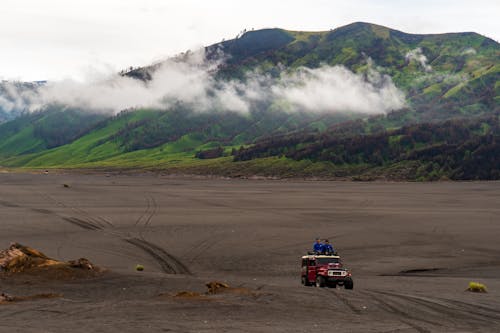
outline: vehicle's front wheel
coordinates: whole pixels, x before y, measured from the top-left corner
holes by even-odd
[[[351,279],[349,279],[345,281],[344,284],[345,289],[353,289],[353,280]]]
[[[317,276],[316,281],[316,287],[321,287],[321,288],[325,287],[326,283],[325,278],[322,276]]]

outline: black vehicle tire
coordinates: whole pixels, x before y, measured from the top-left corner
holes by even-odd
[[[344,284],[345,289],[348,289],[352,290],[353,288],[353,280],[351,279],[349,279],[345,281]]]
[[[307,286],[311,286],[311,285],[307,279],[307,277],[303,276],[302,275],[301,281],[302,285]]]
[[[321,288],[325,287],[326,283],[325,278],[322,276],[317,276],[316,281],[316,287],[320,287]]]

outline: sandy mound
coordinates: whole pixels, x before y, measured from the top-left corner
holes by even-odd
[[[244,296],[257,296],[260,294],[258,292],[251,290],[247,288],[234,288],[225,283],[216,281],[206,283],[207,290],[205,293],[201,293],[190,291],[181,291],[174,294],[160,294],[159,297],[166,296],[178,299],[205,300],[212,300],[211,296],[223,294],[241,295]]]
[[[174,295],[174,297],[189,298],[196,297],[200,297],[203,295],[201,294],[196,292],[188,291],[181,291]]]
[[[28,296],[13,296],[3,293],[1,294],[0,295],[0,304],[3,304],[17,302],[34,300],[41,299],[55,298],[62,297],[62,295],[60,294],[46,293],[48,294],[40,294]]]
[[[159,297],[172,299],[179,300],[203,301],[213,301],[213,299],[210,299],[206,293],[202,293],[191,291],[179,291],[181,292],[173,293],[161,293],[158,295]]]
[[[221,282],[213,281],[206,284],[208,290],[206,295],[225,294],[245,295],[248,296],[257,296],[258,294],[256,291],[246,288],[239,287],[235,288],[236,287],[231,287],[227,284]]]
[[[228,284],[220,282],[214,281],[206,283],[207,290],[207,294],[215,294],[220,293],[226,290],[230,289],[230,287]]]
[[[4,293],[1,293],[0,296],[0,303],[14,302],[13,301],[15,300],[14,297]]]
[[[0,252],[0,270],[4,272],[17,273],[36,267],[42,267],[61,264],[63,263],[51,259],[42,253],[34,249],[14,243],[7,249]]]
[[[78,277],[91,276],[100,271],[97,267],[93,265],[90,261],[84,258],[67,262],[60,261],[50,258],[41,252],[32,248],[14,242],[8,249],[0,251],[0,272],[5,275],[12,275],[22,273],[33,273],[45,275],[45,277],[54,278],[74,278]]]

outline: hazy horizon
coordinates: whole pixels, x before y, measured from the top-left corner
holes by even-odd
[[[207,2],[191,0],[173,4],[162,1],[111,0],[104,3],[93,0],[69,4],[61,0],[50,0],[42,3],[34,0],[4,0],[0,17],[0,41],[4,47],[0,57],[0,79],[27,81],[72,79],[83,80],[107,73],[112,73],[131,66],[143,66],[187,50],[219,42],[223,39],[231,39],[244,29],[281,28],[291,30],[319,31],[333,29],[353,22],[362,21],[382,25],[409,33],[439,33],[473,31],[496,40],[500,38],[500,24],[497,19],[500,9],[500,4],[482,0],[473,3],[466,1],[427,1],[401,3],[394,0],[371,1],[359,0],[350,2],[317,0],[305,4],[295,0],[287,2],[285,8],[282,2],[257,0],[251,3],[237,3],[226,0]]]

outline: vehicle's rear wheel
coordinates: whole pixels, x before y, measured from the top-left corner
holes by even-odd
[[[326,282],[324,277],[322,276],[317,276],[316,281],[316,287],[321,287],[321,288],[325,287]]]
[[[345,289],[353,289],[353,280],[351,279],[347,279],[346,281],[345,279],[344,285]]]
[[[305,276],[302,276],[301,281],[302,285],[306,286],[310,286],[310,284]]]

